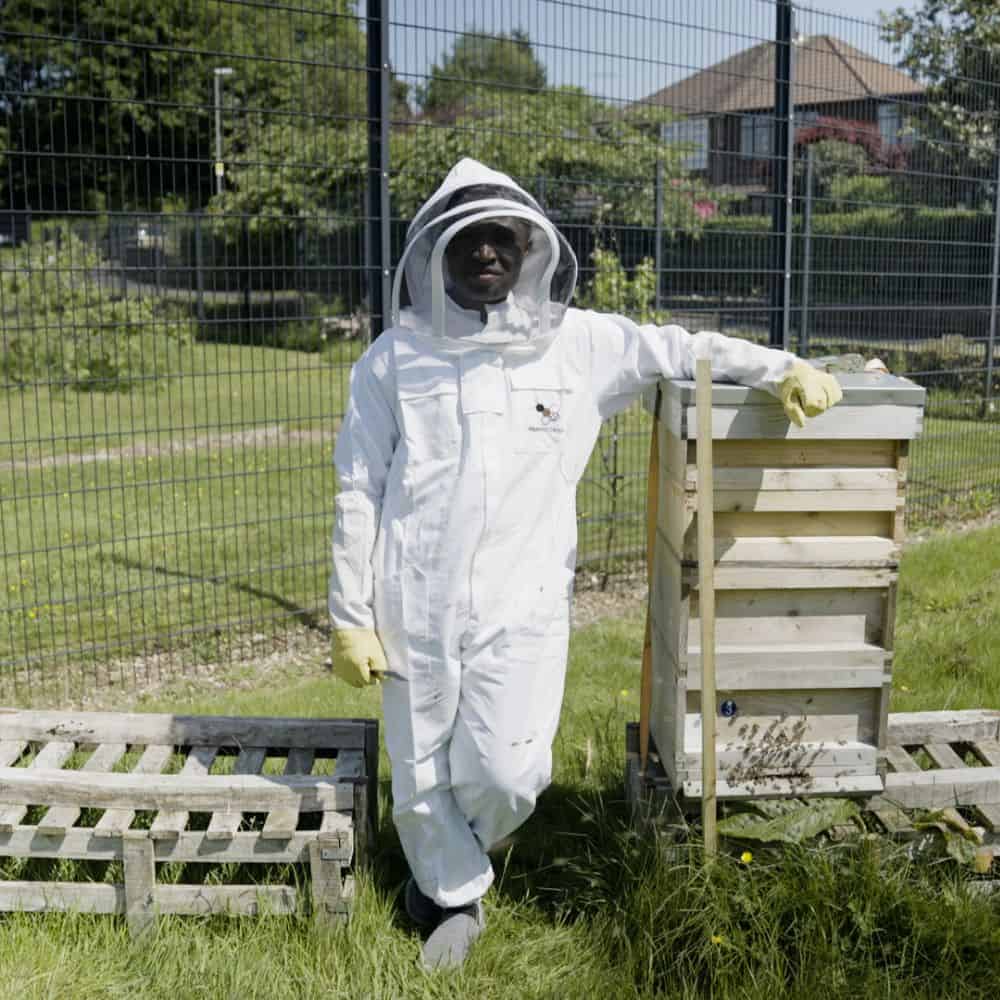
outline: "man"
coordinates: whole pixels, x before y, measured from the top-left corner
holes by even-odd
[[[487,851],[526,820],[551,773],[551,750],[562,699],[576,549],[575,491],[604,419],[626,408],[661,378],[693,377],[696,357],[711,358],[714,377],[762,388],[782,398],[790,418],[800,424],[841,398],[836,380],[787,354],[712,333],[689,334],[678,326],[639,326],[627,318],[568,308],[578,273],[574,254],[531,197],[507,177],[469,159],[459,162],[415,217],[409,229],[393,292],[392,325],[369,348],[352,371],[350,404],[335,449],[339,480],[329,601],[335,673],[356,686],[382,680],[386,741],[392,764],[393,816],[413,875],[404,892],[407,911],[417,923],[435,928],[422,949],[425,965],[460,964],[483,925],[482,898],[494,879]],[[411,306],[398,310],[404,281]]]

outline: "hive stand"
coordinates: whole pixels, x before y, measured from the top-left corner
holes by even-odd
[[[933,812],[951,827],[976,843],[978,858],[987,866],[1000,855],[1000,710],[965,710],[900,713],[888,715],[886,756],[888,768],[883,792],[856,800],[869,821],[868,827],[912,845],[933,841],[935,835],[920,822],[927,812]],[[639,726],[633,722],[626,727],[626,796],[635,817],[642,825],[686,824],[700,814],[700,801],[676,792],[654,747],[644,774],[639,769]],[[807,800],[811,793],[805,788],[796,798]]]
[[[123,862],[124,882],[0,881],[0,910],[68,910],[125,914],[134,934],[148,927],[159,913],[198,914],[293,913],[302,905],[294,884],[160,884],[156,879],[158,862],[195,862],[216,867],[228,864],[305,864],[309,867],[312,910],[323,921],[347,919],[353,898],[353,871],[366,862],[377,819],[378,730],[375,720],[231,717],[0,710],[0,857]]]
[[[925,391],[910,381],[887,375],[838,375],[845,399],[799,428],[790,423],[775,397],[739,385],[714,384],[712,391],[716,703],[718,798],[811,794],[867,795],[883,790],[898,562],[902,539],[909,441],[920,433]],[[657,521],[651,582],[652,696],[649,726],[670,783],[688,798],[701,796],[701,662],[698,575],[696,421],[693,381],[661,382]]]

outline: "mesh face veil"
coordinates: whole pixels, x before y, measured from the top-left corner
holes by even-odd
[[[391,318],[393,325],[402,324],[440,339],[448,347],[458,350],[487,345],[534,350],[548,342],[555,333],[571,299],[576,284],[577,260],[569,246],[530,196],[506,175],[492,170],[472,159],[463,159],[452,169],[439,189],[424,204],[409,227],[406,244],[394,279]],[[518,278],[506,302],[488,309],[499,314],[499,322],[483,324],[449,297],[444,253],[450,241],[466,227],[498,216],[519,219],[531,228],[531,242]],[[454,198],[466,188],[475,188],[475,197],[455,205]],[[399,309],[404,282],[410,303],[407,310]]]

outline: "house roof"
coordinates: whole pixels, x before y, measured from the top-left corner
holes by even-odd
[[[924,88],[905,73],[830,35],[817,35],[798,40],[795,45],[793,100],[797,106],[836,103],[883,96],[903,97],[923,94]],[[637,104],[667,107],[684,114],[742,112],[773,109],[774,105],[775,42],[762,42],[656,92]]]

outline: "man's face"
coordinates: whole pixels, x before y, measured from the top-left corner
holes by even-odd
[[[450,296],[463,308],[477,309],[487,304],[504,301],[517,282],[525,256],[530,246],[531,227],[521,219],[498,217],[473,224],[459,232],[449,243],[445,251],[446,264],[451,280]]]

